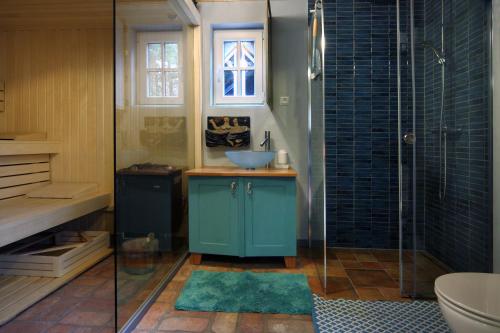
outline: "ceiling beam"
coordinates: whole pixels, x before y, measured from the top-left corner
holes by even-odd
[[[169,0],[169,4],[175,11],[183,23],[188,25],[197,26],[201,25],[201,17],[199,12],[192,0]]]

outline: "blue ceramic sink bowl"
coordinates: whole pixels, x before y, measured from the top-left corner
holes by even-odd
[[[237,165],[242,168],[249,169],[253,169],[263,167],[274,159],[275,155],[275,151],[264,152],[266,151],[226,151],[226,155],[232,163]]]

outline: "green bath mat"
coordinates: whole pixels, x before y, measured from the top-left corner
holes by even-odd
[[[237,312],[274,313],[289,314],[311,314],[312,306],[312,297],[306,276],[301,274],[262,273],[244,272],[213,272],[198,270],[192,273],[175,304],[175,308],[179,310],[200,311]]]

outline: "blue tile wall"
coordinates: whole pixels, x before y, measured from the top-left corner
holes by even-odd
[[[426,250],[453,269],[461,271],[491,271],[491,234],[489,173],[490,161],[488,85],[488,40],[487,17],[489,0],[445,0],[446,72],[445,110],[447,125],[450,130],[447,149],[448,186],[446,200],[440,201],[438,197],[439,179],[439,151],[438,136],[440,105],[440,68],[430,50],[419,45],[424,39],[440,45],[441,0],[416,0],[414,5],[415,13],[415,60],[416,116],[415,129],[417,134],[415,175],[413,179],[413,146],[402,146],[403,180],[403,243],[406,248],[413,247],[413,203],[416,203],[416,245],[418,249]],[[395,1],[383,0],[324,0],[326,40],[325,69],[325,114],[327,234],[328,246],[380,248],[395,248],[399,247],[397,118],[396,13]],[[411,64],[409,41],[409,1],[401,0],[400,5],[402,38],[401,43],[401,111],[403,133],[413,130]],[[411,191],[413,180],[417,184],[416,198]]]
[[[395,1],[383,0],[326,0],[324,4],[326,39],[325,70],[325,114],[327,225],[328,246],[355,247],[395,248],[398,244],[398,230],[397,131],[396,11]]]
[[[447,142],[447,186],[446,197],[443,201],[438,198],[439,186],[439,136],[435,130],[439,128],[441,87],[441,70],[430,50],[425,50],[423,71],[425,78],[423,98],[425,102],[423,126],[425,130],[424,155],[418,156],[425,161],[425,249],[456,271],[491,271],[492,255],[492,244],[491,235],[492,229],[490,193],[490,132],[488,22],[488,12],[489,1],[479,0],[445,0],[444,7],[446,68],[445,73],[445,120],[449,130]],[[436,45],[441,46],[441,1],[425,0],[425,39]]]

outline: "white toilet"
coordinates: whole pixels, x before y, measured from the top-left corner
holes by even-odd
[[[500,274],[474,273],[452,273],[437,278],[435,282],[435,291],[443,315],[453,332],[458,333],[500,333]]]

